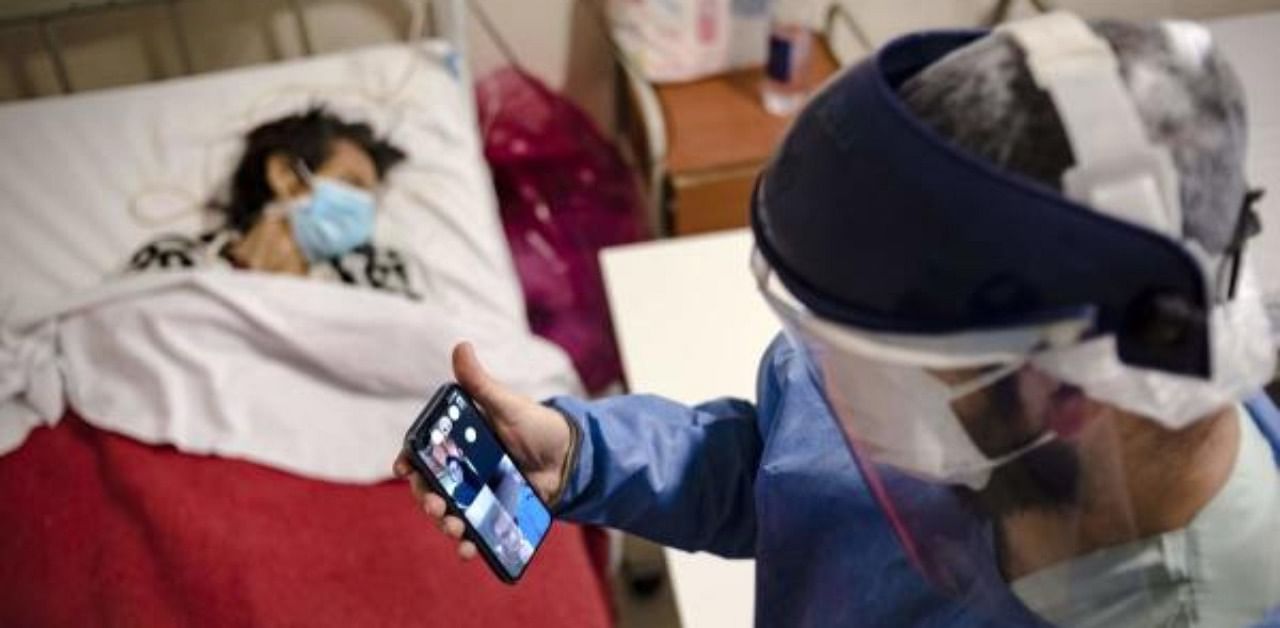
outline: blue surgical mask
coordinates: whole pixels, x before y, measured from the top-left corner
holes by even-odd
[[[370,239],[374,228],[375,206],[373,196],[367,191],[334,179],[323,177],[315,177],[310,181],[311,195],[296,206],[290,216],[292,231],[296,242],[310,262],[317,262],[340,257]]]

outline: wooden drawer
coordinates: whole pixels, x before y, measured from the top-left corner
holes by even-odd
[[[759,165],[726,171],[690,176],[675,177],[672,181],[673,196],[668,207],[672,233],[677,236],[744,227],[749,224],[749,204]]]

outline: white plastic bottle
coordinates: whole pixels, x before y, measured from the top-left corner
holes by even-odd
[[[774,115],[784,116],[792,114],[803,105],[808,95],[810,69],[814,36],[814,0],[774,0],[765,69],[765,78],[761,88],[763,107]]]

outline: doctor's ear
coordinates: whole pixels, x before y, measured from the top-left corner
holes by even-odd
[[[274,152],[265,159],[265,167],[264,177],[276,199],[285,200],[300,196],[306,192],[307,187],[298,174],[294,166],[295,158],[283,152]]]

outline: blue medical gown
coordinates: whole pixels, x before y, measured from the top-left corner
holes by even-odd
[[[996,626],[972,599],[963,602],[937,594],[912,567],[862,477],[805,366],[784,337],[776,339],[761,362],[756,405],[728,398],[690,407],[653,396],[623,396],[591,402],[561,396],[548,402],[578,424],[583,434],[579,459],[556,511],[566,520],[614,527],[682,550],[711,552],[728,558],[756,558],[756,625],[761,626]],[[1038,622],[1001,586],[976,587],[985,592],[980,605],[1023,626]],[[1247,404],[1275,448],[1280,448],[1280,415],[1265,397],[1259,396]]]

